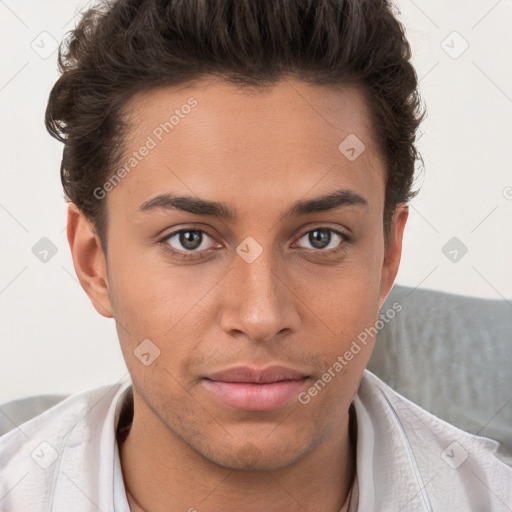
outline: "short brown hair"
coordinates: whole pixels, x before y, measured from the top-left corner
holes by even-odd
[[[50,134],[64,143],[61,178],[66,197],[77,205],[95,227],[105,252],[107,223],[105,204],[92,193],[110,177],[123,153],[123,140],[127,126],[123,117],[123,108],[136,93],[160,87],[182,85],[207,76],[215,76],[233,84],[258,87],[274,84],[287,75],[317,85],[353,85],[363,92],[369,104],[373,127],[387,170],[384,218],[384,236],[387,241],[391,217],[398,203],[409,201],[416,193],[412,189],[416,161],[420,158],[414,144],[417,129],[423,117],[416,73],[410,62],[411,51],[403,29],[391,4],[384,0],[118,0],[103,3],[85,12],[78,25],[61,44],[59,50],[59,67],[61,74],[51,91],[44,122]]]

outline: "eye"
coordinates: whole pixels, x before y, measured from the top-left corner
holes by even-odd
[[[160,242],[164,249],[179,257],[188,258],[186,257],[202,256],[205,251],[210,248],[207,243],[207,238],[213,238],[206,230],[200,229],[180,229],[164,237]]]
[[[174,256],[185,259],[190,258],[201,258],[207,256],[211,249],[215,248],[208,244],[207,238],[213,239],[213,235],[203,229],[197,229],[185,228],[173,232],[159,241],[165,251],[169,252]],[[319,227],[304,233],[299,239],[299,241],[303,239],[312,246],[312,250],[327,254],[335,254],[342,250],[346,249],[346,245],[350,242],[351,238],[343,232],[331,228],[323,227]]]
[[[334,253],[344,248],[345,243],[350,241],[350,238],[343,232],[331,228],[321,227],[309,231],[303,234],[299,240],[305,239],[312,247],[312,249],[320,250],[321,252]]]

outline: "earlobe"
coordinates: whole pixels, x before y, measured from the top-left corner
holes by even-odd
[[[103,316],[109,318],[113,317],[109,293],[109,289],[106,263],[98,235],[93,232],[90,222],[74,203],[69,203],[67,223],[67,236],[76,273],[80,283],[92,302],[96,310]]]
[[[404,231],[408,216],[409,210],[407,203],[399,203],[396,208],[392,218],[388,242],[385,252],[382,270],[379,303],[379,308],[381,308],[392,287],[398,272],[402,250],[402,244]]]

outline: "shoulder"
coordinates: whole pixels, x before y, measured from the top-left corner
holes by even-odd
[[[108,416],[113,416],[111,407],[115,407],[116,399],[129,385],[128,380],[111,385],[102,386],[72,395],[28,421],[17,426],[0,438],[0,496],[5,496],[0,505],[1,510],[44,510],[44,503],[49,503],[63,460],[70,458],[70,453],[80,453],[99,438]]]
[[[67,397],[26,421],[17,425],[8,432],[0,436],[0,452],[5,456],[7,452],[15,452],[17,446],[25,443],[26,439],[41,431],[54,440],[61,438],[75,422],[85,417],[98,405],[103,401],[103,406],[108,396],[112,397],[122,387],[126,387],[126,382],[116,383],[116,384],[97,387],[73,394]],[[35,395],[19,401],[19,407],[26,407],[27,403],[39,402],[40,396]],[[0,404],[1,409],[8,409],[13,402]]]
[[[365,370],[358,392],[359,398],[370,407],[374,416],[391,420],[398,430],[404,429],[407,433],[407,437],[410,442],[421,441],[421,445],[432,448],[432,444],[443,447],[446,442],[458,439],[476,447],[481,451],[491,455],[495,453],[499,445],[497,441],[464,431],[429,412],[397,392],[371,372]]]
[[[355,401],[358,420],[358,433],[362,428],[365,441],[373,446],[372,457],[376,465],[381,464],[385,476],[381,476],[380,485],[393,487],[392,479],[410,476],[411,488],[417,487],[419,499],[436,509],[435,504],[443,511],[448,504],[454,507],[450,510],[467,510],[478,505],[489,511],[499,510],[500,503],[512,501],[512,468],[497,458],[496,453],[499,442],[466,432],[431,414],[398,393],[369,371],[365,369]]]

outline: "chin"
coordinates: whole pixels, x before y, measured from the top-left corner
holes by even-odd
[[[290,445],[284,438],[281,445],[275,440],[271,440],[263,434],[260,439],[251,435],[252,442],[245,436],[237,441],[230,439],[230,443],[223,443],[213,442],[203,449],[195,448],[201,455],[212,463],[225,469],[241,471],[273,471],[285,468],[299,461],[314,449],[314,446],[306,447],[295,437]],[[215,451],[210,450],[215,445]],[[291,435],[287,440],[292,440]]]

